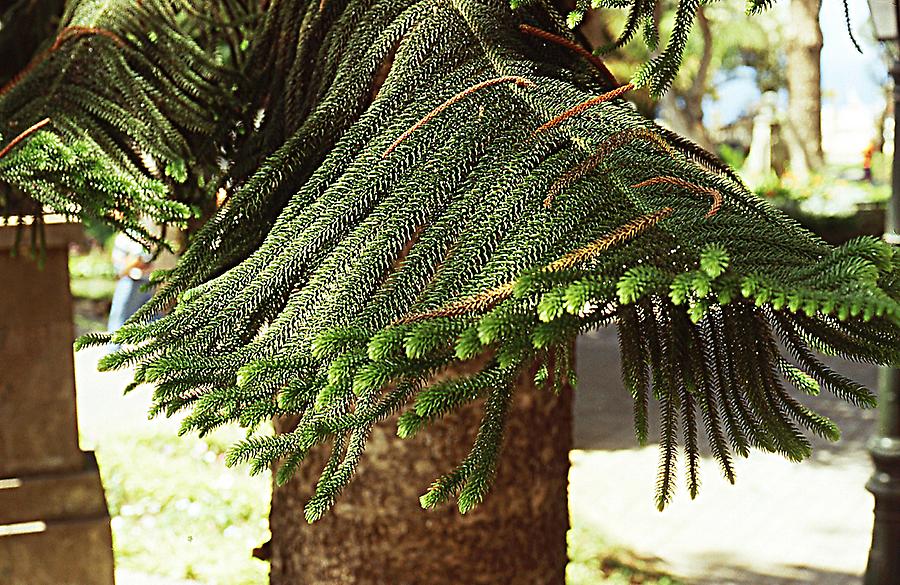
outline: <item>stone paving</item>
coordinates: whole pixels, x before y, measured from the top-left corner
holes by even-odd
[[[657,461],[656,445],[640,448],[633,436],[631,425],[631,400],[619,381],[619,362],[614,329],[583,336],[578,347],[579,386],[576,394],[575,441],[570,478],[570,504],[573,527],[590,526],[626,549],[659,562],[661,568],[683,578],[688,583],[700,585],[785,585],[790,584],[841,585],[858,584],[865,566],[872,528],[872,496],[863,488],[872,470],[864,444],[874,429],[875,412],[861,411],[825,394],[803,401],[839,424],[844,434],[838,443],[814,440],[814,457],[798,465],[777,456],[753,451],[748,459],[736,461],[737,482],[733,486],[721,477],[716,461],[704,456],[701,468],[702,489],[693,502],[682,484],[672,504],[663,513],[656,510],[653,499]],[[834,368],[872,388],[876,385],[877,369],[831,360]]]
[[[682,486],[671,505],[660,514],[653,503],[657,457],[655,446],[639,448],[632,434],[630,398],[619,382],[619,365],[614,331],[605,330],[583,337],[578,350],[579,387],[576,395],[575,439],[570,480],[570,504],[573,527],[586,528],[605,537],[612,544],[659,563],[660,568],[696,585],[785,585],[790,584],[845,585],[860,583],[870,539],[872,498],[863,487],[872,470],[864,446],[873,429],[874,412],[862,412],[826,395],[809,402],[840,425],[845,435],[837,445],[815,440],[816,450],[812,460],[795,465],[773,455],[754,452],[749,459],[737,461],[737,485],[731,486],[721,477],[714,461],[705,457],[701,465],[703,484],[698,498],[692,502]],[[90,448],[94,430],[109,425],[176,424],[172,421],[146,421],[147,393],[139,390],[123,398],[120,390],[130,378],[128,372],[100,374],[93,368],[99,353],[86,351],[76,355],[80,423],[86,448]],[[183,585],[166,579],[119,570],[118,585]],[[843,363],[835,367],[873,388],[876,380],[875,369]]]

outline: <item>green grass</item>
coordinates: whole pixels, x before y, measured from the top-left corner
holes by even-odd
[[[268,564],[252,557],[252,549],[268,540],[268,510],[270,495],[269,475],[249,477],[245,469],[227,469],[224,463],[224,451],[241,433],[227,430],[203,439],[192,436],[177,437],[168,430],[124,433],[98,441],[97,455],[111,515],[116,566],[138,572],[192,580],[211,585],[256,585],[268,583]]]
[[[568,551],[570,559],[566,573],[566,585],[682,585],[684,584],[658,569],[659,560],[641,558],[628,551],[612,545],[593,527],[580,527],[576,525],[568,532]]]
[[[69,260],[70,282],[71,293],[74,297],[92,300],[110,300],[115,289],[117,278],[111,262],[109,253],[100,248],[95,248],[85,254],[71,254]]]
[[[95,315],[89,315],[75,314],[74,318],[74,322],[76,333],[76,337],[91,332],[96,332],[105,331],[106,325],[106,320],[100,318]]]
[[[78,298],[92,300],[111,300],[116,286],[116,281],[112,280],[97,278],[73,278],[70,281],[70,289],[73,297]]]

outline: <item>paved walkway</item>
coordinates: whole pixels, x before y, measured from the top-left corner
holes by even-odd
[[[834,445],[817,439],[813,459],[796,465],[775,455],[753,452],[749,459],[737,461],[737,482],[733,487],[722,478],[715,460],[704,457],[701,468],[703,484],[696,500],[692,501],[683,485],[665,512],[656,511],[653,501],[657,463],[657,447],[638,448],[631,427],[631,400],[619,381],[619,363],[614,330],[605,330],[583,337],[578,348],[579,387],[576,395],[575,439],[570,480],[570,502],[573,527],[588,526],[640,556],[659,560],[661,568],[684,578],[689,583],[716,585],[738,584],[745,585],[793,584],[838,585],[858,584],[865,566],[872,528],[872,496],[863,488],[872,470],[864,445],[873,430],[875,412],[862,412],[825,394],[805,402],[836,421],[843,431],[843,439]],[[876,369],[843,362],[832,365],[871,388],[876,384]]]

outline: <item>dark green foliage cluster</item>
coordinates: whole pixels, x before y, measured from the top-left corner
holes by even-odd
[[[64,5],[64,0],[14,0],[3,3],[0,9],[0,53],[4,57],[0,67],[0,84],[4,85],[24,68],[43,42],[54,34],[59,24]]]
[[[871,362],[896,363],[900,357],[900,267],[891,247],[871,239],[831,248],[758,199],[712,156],[640,116],[591,60],[552,38],[569,38],[564,18],[540,1],[512,8],[503,0],[287,0],[271,3],[259,21],[240,69],[245,90],[232,130],[221,141],[229,198],[196,234],[176,268],[160,275],[157,297],[111,338],[126,348],[105,358],[103,368],[136,365],[135,383],[153,382],[156,413],[189,412],[182,430],[203,433],[235,421],[248,429],[248,438],[231,450],[230,463],[250,462],[255,472],[278,460],[277,481],[287,481],[313,446],[329,442],[332,452],[305,512],[311,521],[323,516],[352,477],[374,425],[399,412],[398,433],[406,438],[465,404],[482,400],[484,416],[470,454],[426,491],[421,504],[431,507],[456,497],[463,513],[484,499],[497,466],[505,420],[518,378],[537,364],[536,382],[552,392],[572,382],[572,341],[579,332],[613,323],[619,330],[625,383],[634,396],[638,437],[648,440],[647,407],[652,398],[662,408],[659,505],[671,498],[681,433],[690,492],[696,494],[699,433],[703,428],[726,477],[734,478],[732,459],[754,447],[802,459],[811,449],[802,429],[836,439],[835,426],[798,403],[785,384],[810,394],[825,389],[864,407],[874,402],[865,389],[822,366],[813,351],[824,351]],[[298,417],[295,430],[273,437],[255,434],[260,423],[280,414]],[[178,132],[153,144],[154,156],[166,161],[185,160]],[[469,376],[434,377],[466,359],[482,366]],[[49,148],[63,139],[37,134],[26,143],[29,149]],[[201,128],[201,117],[188,124],[157,109],[175,129]],[[685,0],[680,35],[697,3]],[[109,335],[92,335],[78,344],[107,343]],[[549,32],[545,39],[524,32],[523,24]],[[79,197],[92,186],[70,182]],[[189,77],[206,79],[213,71],[203,68]],[[112,28],[127,37],[127,20]],[[123,177],[138,176],[122,163]],[[150,317],[173,305],[159,321]]]
[[[29,139],[0,160],[0,181],[18,188],[58,212],[103,220],[149,242],[160,239],[146,228],[147,221],[179,225],[193,215],[190,186],[182,189],[182,202],[169,198],[169,186],[186,183],[189,168],[216,168],[218,135],[225,132],[238,109],[233,95],[241,78],[209,49],[197,43],[197,26],[186,25],[181,3],[170,0],[127,2],[108,0],[68,2],[55,35],[45,40],[28,63],[0,88],[0,129],[5,144],[22,135]],[[4,23],[14,29],[28,26],[33,12],[21,10]]]

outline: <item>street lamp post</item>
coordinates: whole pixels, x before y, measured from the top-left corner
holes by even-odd
[[[893,368],[882,368],[879,378],[879,410],[877,435],[870,440],[869,447],[875,470],[866,486],[875,498],[873,537],[864,581],[865,585],[900,585],[900,370]],[[884,240],[895,245],[900,244],[900,124],[895,123],[900,117],[900,62],[898,50],[891,50],[894,60],[892,68],[895,129],[892,171],[892,195],[888,206]],[[868,0],[877,38],[881,42],[899,44],[898,26],[900,15],[897,0]]]

